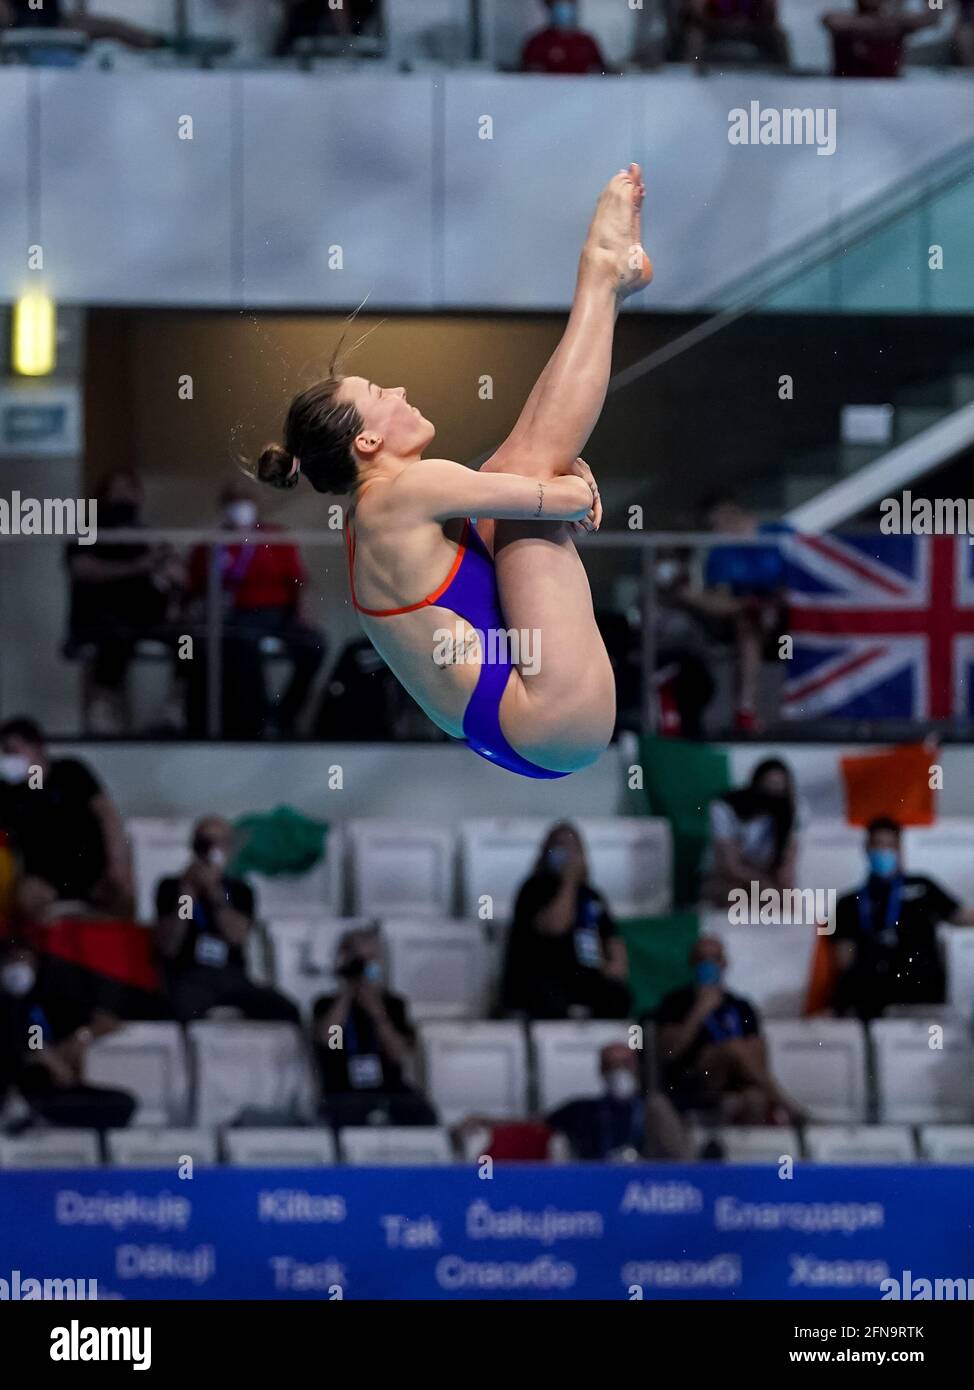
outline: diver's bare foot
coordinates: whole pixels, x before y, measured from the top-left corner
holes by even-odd
[[[582,266],[589,268],[591,272],[609,277],[620,300],[636,292],[651,281],[652,266],[641,244],[641,209],[645,193],[639,164],[633,163],[609,180],[599,199],[582,254]]]

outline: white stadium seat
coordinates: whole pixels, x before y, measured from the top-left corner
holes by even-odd
[[[374,819],[349,821],[345,824],[350,858],[352,913],[370,916],[449,916],[453,908],[456,849],[455,833],[450,829],[415,822]]]
[[[599,1096],[605,1087],[599,1069],[601,1048],[613,1042],[629,1043],[629,1024],[617,1021],[545,1021],[531,1023],[529,1033],[535,1059],[539,1111],[545,1115],[570,1100]]]
[[[131,848],[136,889],[136,908],[138,919],[146,923],[155,921],[155,893],[160,879],[177,874],[186,866],[191,854],[190,844],[193,821],[188,817],[138,817],[127,820],[126,826]]]
[[[292,915],[339,914],[343,899],[344,835],[341,824],[330,824],[325,835],[325,853],[318,863],[302,875],[278,875],[270,876],[255,872],[245,876],[255,892],[258,916],[261,920]]]
[[[862,1025],[857,1020],[808,1019],[791,1021],[770,1020],[764,1029],[772,1072],[782,1088],[816,1120],[843,1123],[857,1123],[865,1117],[866,1094],[865,1037]]]
[[[187,1119],[189,1102],[189,1076],[183,1035],[180,1026],[173,1022],[129,1022],[116,1031],[92,1042],[84,1056],[84,1080],[88,1084],[128,1091],[138,1099],[138,1108],[132,1120],[133,1125],[155,1127],[182,1123]]]
[[[707,909],[700,914],[700,935],[716,935],[724,944],[728,962],[726,985],[729,990],[748,999],[765,1018],[795,1018],[801,1015],[807,994],[812,960],[817,936],[816,927],[805,925],[730,924],[726,911]]]
[[[974,905],[974,818],[951,817],[937,820],[934,825],[909,827],[904,833],[904,858],[906,871],[924,875],[936,881],[957,900],[966,905]]]
[[[190,1023],[188,1030],[196,1077],[196,1122],[201,1125],[220,1125],[234,1122],[242,1111],[250,1109],[305,1118],[310,1114],[314,1089],[304,1040],[297,1026],[283,1022],[201,1020]]]
[[[271,919],[267,924],[272,960],[271,981],[279,990],[298,1005],[304,1018],[310,1018],[315,999],[337,992],[338,984],[333,968],[336,948],[344,933],[365,923],[366,919],[297,916]]]
[[[719,1138],[723,1146],[726,1160],[733,1163],[778,1165],[785,1155],[797,1160],[801,1155],[801,1143],[798,1131],[790,1127],[762,1126],[758,1127],[728,1126],[720,1131]]]
[[[527,1043],[521,1024],[511,1022],[450,1023],[433,1022],[420,1025],[419,1031],[424,1067],[426,1094],[446,1123],[451,1124],[473,1114],[495,1119],[518,1118],[528,1112]]]
[[[488,1010],[491,975],[491,956],[481,923],[450,919],[434,920],[386,917],[381,924],[388,968],[388,989],[405,997],[413,1018],[480,1018]]]
[[[344,1162],[361,1166],[376,1165],[394,1165],[413,1166],[451,1163],[455,1161],[448,1134],[445,1129],[434,1126],[362,1126],[343,1128],[340,1133],[340,1148]]]
[[[974,1056],[965,1023],[901,1018],[883,1018],[869,1024],[869,1035],[873,1047],[880,1120],[893,1123],[960,1123],[974,1120]]]
[[[963,1018],[970,1019],[974,1013],[974,928],[942,924],[937,932],[944,952],[947,981],[946,995],[947,1001]],[[974,902],[974,898],[968,898],[967,903]]]
[[[336,1147],[332,1130],[324,1127],[308,1128],[250,1128],[228,1129],[224,1132],[223,1145],[227,1162],[234,1166],[257,1167],[307,1167],[328,1166],[336,1163]]]
[[[92,1130],[52,1129],[26,1133],[15,1138],[0,1139],[0,1168],[43,1169],[65,1169],[95,1167],[100,1165],[101,1161],[97,1132]]]
[[[806,1156],[810,1162],[837,1164],[891,1164],[910,1163],[917,1159],[912,1131],[906,1126],[877,1125],[845,1126],[812,1125],[805,1132]]]
[[[603,892],[613,916],[620,918],[651,916],[667,912],[671,903],[672,847],[668,822],[648,817],[606,818],[575,820],[586,848],[592,886]],[[509,921],[520,886],[532,871],[543,842],[556,818],[519,817],[465,820],[461,826],[462,898],[464,916],[479,917],[483,899],[490,899],[494,921]]]
[[[109,1131],[106,1136],[108,1160],[111,1165],[124,1168],[145,1169],[170,1169],[175,1175],[188,1157],[195,1166],[211,1166],[217,1163],[217,1148],[215,1134],[209,1129],[163,1129],[125,1129]]]
[[[798,851],[795,879],[796,886],[804,888],[833,889],[840,894],[858,887],[866,878],[866,864],[863,845],[864,832],[839,819],[817,819],[801,825],[797,833]]]
[[[919,1147],[922,1156],[930,1162],[943,1164],[974,1165],[974,1125],[924,1125],[919,1130]]]

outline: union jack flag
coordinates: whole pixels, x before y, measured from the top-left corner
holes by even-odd
[[[782,711],[787,718],[904,719],[946,719],[974,714],[971,695],[974,670],[974,548],[966,536],[802,535],[791,533],[782,542],[794,649],[782,695]]]

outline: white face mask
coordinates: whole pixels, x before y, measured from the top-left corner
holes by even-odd
[[[224,518],[228,525],[241,529],[251,528],[257,521],[258,511],[256,503],[245,498],[227,503],[224,509]]]
[[[680,567],[678,561],[671,559],[665,559],[658,562],[656,569],[656,580],[659,585],[667,587],[677,579],[680,573]]]
[[[638,1089],[637,1078],[631,1070],[623,1067],[615,1067],[607,1075],[607,1088],[610,1096],[615,1100],[624,1101],[632,1099],[637,1093]]]
[[[15,961],[4,966],[0,975],[0,981],[6,993],[15,997],[23,997],[29,994],[35,983],[36,975],[34,968],[28,961]]]
[[[31,765],[28,758],[19,754],[2,754],[0,758],[0,779],[10,784],[19,784],[27,781]]]
[[[227,856],[223,850],[215,846],[210,848],[206,856],[209,864],[213,867],[222,870],[225,866],[227,862]]]

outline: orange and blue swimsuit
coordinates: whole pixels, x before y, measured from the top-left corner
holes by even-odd
[[[355,542],[350,519],[345,529],[350,587],[353,605],[360,613],[372,617],[389,617],[436,605],[451,610],[478,632],[483,656],[477,682],[465,711],[463,721],[464,743],[475,753],[490,762],[513,773],[536,779],[556,779],[570,774],[543,768],[524,758],[513,749],[501,729],[499,714],[500,703],[513,667],[506,650],[494,660],[489,659],[492,644],[486,639],[490,632],[500,633],[507,630],[500,604],[493,559],[470,520],[466,518],[455,559],[443,584],[419,602],[402,607],[375,610],[363,607],[356,600],[353,575]]]

